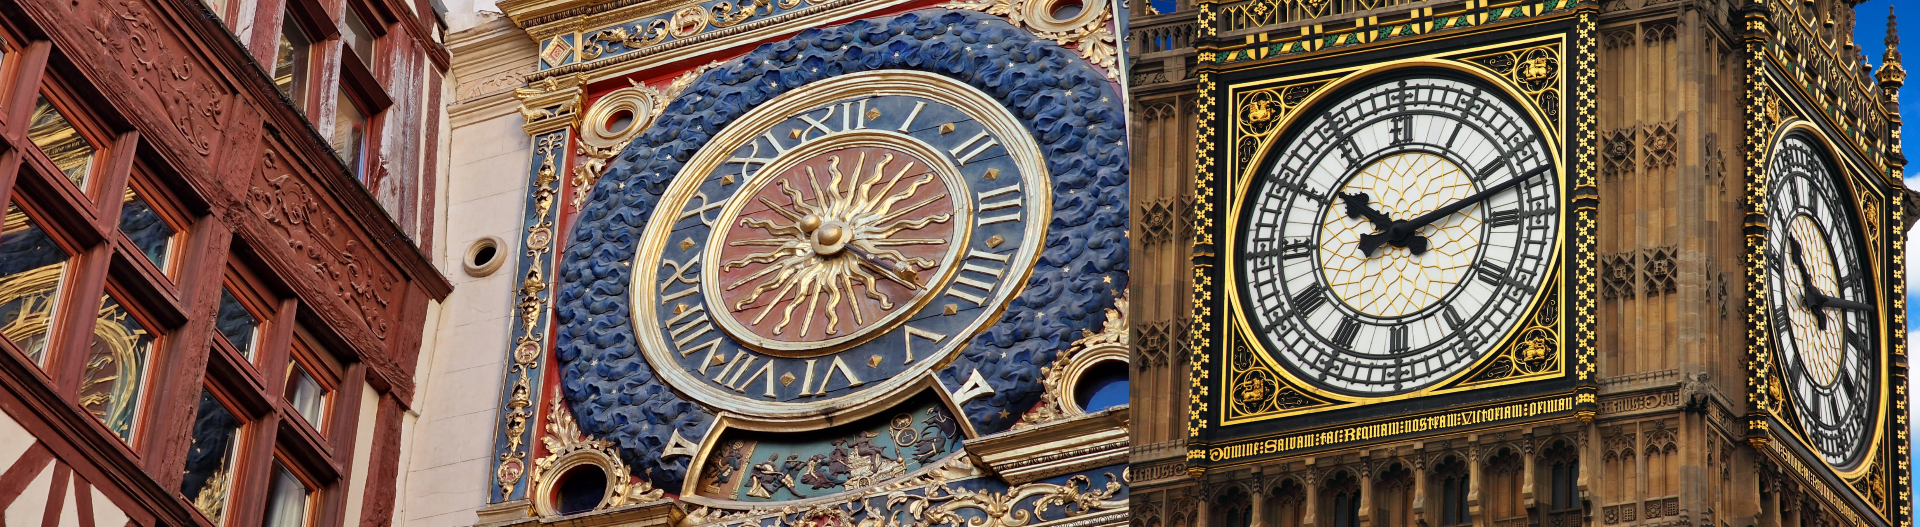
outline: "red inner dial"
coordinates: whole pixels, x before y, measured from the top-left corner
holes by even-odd
[[[710,310],[730,317],[761,338],[790,343],[809,343],[840,339],[873,327],[900,311],[907,310],[940,274],[956,225],[953,191],[923,158],[893,148],[864,146],[819,153],[784,170],[754,192],[717,241],[721,245],[717,285],[724,306]]]

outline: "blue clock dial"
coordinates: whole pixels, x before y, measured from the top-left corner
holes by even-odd
[[[851,78],[789,95],[787,105],[769,101],[769,115],[758,121],[747,116],[700,152],[664,196],[635,260],[634,303],[641,346],[675,386],[708,403],[744,414],[785,417],[838,412],[841,397],[902,389],[923,378],[997,314],[1022,283],[1042,243],[1049,193],[1036,148],[999,105],[977,103],[967,87],[931,81],[919,88],[846,90],[860,84]],[[878,85],[923,76],[884,71],[867,77]]]

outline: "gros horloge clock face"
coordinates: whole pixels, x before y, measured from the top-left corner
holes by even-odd
[[[1877,361],[1877,312],[1859,232],[1835,174],[1821,150],[1797,133],[1781,140],[1768,163],[1768,212],[1770,237],[1766,252],[1768,299],[1784,383],[1803,432],[1813,448],[1827,463],[1843,470],[1859,465],[1875,430],[1880,379]]]
[[[699,401],[744,415],[785,418],[838,413],[922,378],[998,314],[1025,279],[1042,245],[1051,193],[1037,147],[1005,109],[971,87],[930,74],[886,70],[850,75],[791,91],[739,118],[692,158],[662,198],[640,246],[632,292],[641,347],[671,385]]]
[[[1355,396],[1378,397],[1420,390],[1460,372],[1486,356],[1523,318],[1540,293],[1559,249],[1560,182],[1546,143],[1522,109],[1481,85],[1439,75],[1390,78],[1335,97],[1317,113],[1306,116],[1272,152],[1272,164],[1248,189],[1238,232],[1239,282],[1251,325],[1289,371],[1322,389]]]

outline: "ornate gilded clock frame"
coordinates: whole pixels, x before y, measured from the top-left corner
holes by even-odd
[[[1897,116],[1890,131],[1876,103],[1863,106],[1867,119],[1842,119],[1831,93],[1814,84],[1836,79],[1843,96],[1870,89],[1834,72],[1835,64],[1814,61],[1832,52],[1817,46],[1795,46],[1812,55],[1793,54],[1780,44],[1816,41],[1815,22],[1779,0],[1768,0],[1733,12],[1740,29],[1744,98],[1743,114],[1746,218],[1744,222],[1747,310],[1747,442],[1801,481],[1848,523],[1865,525],[1856,510],[1876,511],[1880,522],[1911,526],[1910,442],[1907,401],[1905,261],[1906,192],[1885,193],[1900,184],[1899,165],[1889,154],[1898,147]],[[1880,433],[1860,467],[1842,474],[1813,454],[1783,411],[1780,391],[1766,288],[1765,251],[1769,236],[1766,205],[1769,159],[1777,142],[1795,128],[1815,137],[1840,173],[1841,187],[1853,197],[1867,239],[1867,259],[1874,267],[1879,289],[1882,376]],[[1835,492],[1840,487],[1852,488],[1852,493]],[[1878,473],[1874,469],[1876,456],[1881,460]]]
[[[1594,122],[1595,12],[1586,6],[1554,16],[1451,33],[1442,38],[1414,38],[1360,50],[1331,49],[1284,62],[1332,63],[1309,73],[1254,79],[1247,73],[1284,61],[1261,60],[1219,66],[1222,47],[1201,50],[1200,80],[1200,144],[1195,213],[1195,326],[1189,341],[1194,371],[1189,426],[1189,472],[1248,463],[1263,458],[1400,435],[1551,419],[1568,415],[1591,416],[1595,408],[1593,316],[1596,151],[1592,145]],[[1347,85],[1404,68],[1438,68],[1473,77],[1496,88],[1525,111],[1546,137],[1562,190],[1557,275],[1546,279],[1529,312],[1480,363],[1424,390],[1384,397],[1349,397],[1317,390],[1288,373],[1266,356],[1267,365],[1293,385],[1282,388],[1310,404],[1264,415],[1229,419],[1230,392],[1224,358],[1250,339],[1251,329],[1237,313],[1236,288],[1229,283],[1234,263],[1216,255],[1231,254],[1235,199],[1215,192],[1223,186],[1242,193],[1262,160],[1300,113]],[[1467,386],[1461,383],[1514,349],[1517,334],[1527,330],[1544,310],[1553,318],[1556,364],[1551,368]],[[1440,411],[1367,409],[1396,417],[1371,420],[1353,412],[1363,404],[1409,405],[1433,396],[1454,400],[1468,392],[1493,389],[1508,402],[1476,406],[1466,401]],[[1537,51],[1551,52],[1554,97],[1542,105],[1542,90],[1524,85],[1525,62],[1538,57]],[[1423,54],[1406,48],[1485,33],[1493,43]],[[1265,116],[1247,112],[1239,95],[1257,90],[1275,93]],[[1246,127],[1255,117],[1274,123],[1255,131]],[[1503,69],[1483,60],[1503,55],[1510,59]],[[1245,430],[1247,424],[1284,418],[1291,428],[1269,422]],[[1251,145],[1241,142],[1250,132],[1262,132]],[[1215,183],[1215,177],[1234,178],[1227,184]]]
[[[1052,203],[1052,183],[1043,155],[1027,131],[997,102],[977,88],[935,74],[909,70],[880,70],[842,75],[772,98],[746,113],[710,139],[709,144],[733,145],[752,140],[763,129],[788,119],[792,108],[810,108],[850,98],[901,95],[933,98],[966,110],[1007,143],[1003,145],[1021,168],[1025,192],[1038,203]],[[655,370],[673,386],[731,416],[735,426],[770,431],[812,430],[827,424],[857,419],[882,411],[902,393],[939,384],[933,372],[949,365],[958,346],[999,320],[1009,300],[1024,292],[1033,264],[1045,247],[1044,243],[1026,244],[1009,265],[1018,272],[1007,279],[1014,287],[1000,288],[989,304],[992,308],[942,348],[940,359],[923,361],[848,400],[838,399],[796,403],[742,400],[679,368],[665,367]],[[650,290],[660,281],[659,266],[635,265],[631,280],[635,328],[641,350],[659,364],[674,364],[673,350],[662,333],[645,327],[646,322],[658,320],[658,302],[641,301],[639,291]],[[682,174],[707,174],[720,167],[733,148],[702,148],[682,169]],[[640,242],[639,255],[657,254],[671,240],[671,223],[653,222]],[[798,160],[807,158],[805,149],[837,148],[843,144],[814,141],[780,155],[777,161],[761,169],[761,173],[777,173]],[[697,190],[703,178],[677,178],[661,198],[665,202],[684,202]],[[892,134],[890,146],[920,153],[923,159],[940,159],[939,149],[902,134]],[[1051,219],[1051,209],[1034,208],[1024,225],[1026,239],[1041,240]],[[729,333],[757,348],[779,348],[774,342],[752,342],[754,336],[741,330]],[[864,332],[876,335],[904,321],[905,317],[895,316]],[[936,167],[942,178],[958,179],[955,167]],[[965,236],[956,236],[960,244],[950,254],[964,254]],[[943,276],[957,272],[958,266],[949,264],[942,269]],[[914,307],[927,302],[933,295],[921,295]],[[743,200],[733,200],[727,211],[737,210]],[[947,400],[949,410],[959,413],[961,408]],[[876,139],[886,132],[866,132]]]
[[[1557,377],[1565,372],[1564,362],[1551,357],[1532,371],[1481,382],[1460,383],[1462,379],[1481,371],[1482,365],[1519,351],[1513,344],[1520,335],[1539,328],[1554,342],[1560,341],[1557,321],[1567,316],[1567,308],[1552,291],[1562,279],[1563,270],[1545,278],[1542,288],[1550,292],[1534,298],[1524,310],[1528,322],[1509,329],[1492,348],[1500,351],[1489,354],[1432,386],[1406,393],[1373,397],[1344,395],[1316,387],[1283,366],[1267,353],[1254,353],[1265,368],[1283,377],[1290,388],[1306,392],[1302,395],[1325,402],[1253,415],[1225,416],[1220,423],[1227,426],[1328,410],[1344,403],[1365,404],[1409,399]],[[1271,90],[1293,91],[1294,86],[1313,86],[1313,93],[1290,107],[1307,108],[1318,106],[1346,87],[1364,84],[1399,71],[1424,68],[1456,72],[1487,82],[1515,100],[1525,101],[1531,98],[1503,80],[1465,62],[1440,58],[1458,56],[1462,53],[1446,53],[1311,75],[1261,80],[1227,86],[1229,98]],[[1239,231],[1239,214],[1262,165],[1250,162],[1240,170],[1226,204],[1226,233]],[[1242,309],[1239,289],[1225,288],[1227,312],[1232,325],[1230,340],[1239,345],[1256,345],[1259,338]],[[1274,125],[1247,159],[1263,161],[1276,146],[1302,113],[1290,111]],[[1550,37],[1521,43],[1521,55],[1561,45],[1562,37]],[[1549,266],[1558,265],[1566,240],[1567,215],[1563,215]],[[1553,159],[1564,159],[1564,147],[1555,135],[1543,134]],[[1548,121],[1539,108],[1530,104],[1519,104],[1536,125]],[[1233,277],[1240,263],[1229,257],[1221,260],[1222,276]],[[1566,187],[1570,167],[1561,162],[1551,174]],[[1221,254],[1236,254],[1237,239],[1229,235],[1221,245]],[[1231,408],[1233,394],[1224,392],[1217,395],[1222,409]],[[1513,47],[1502,45],[1470,49],[1463,53],[1476,55],[1485,50]],[[1336,80],[1318,82],[1308,79],[1327,78],[1330,73]],[[1240,145],[1229,145],[1230,152]]]
[[[1905,235],[1892,225],[1900,225],[1901,194],[1889,195],[1869,173],[1878,173],[1852,155],[1848,143],[1835,140],[1818,122],[1800,117],[1792,97],[1766,89],[1760,121],[1773,124],[1764,130],[1764,140],[1751,143],[1753,164],[1749,170],[1747,237],[1750,352],[1759,352],[1749,364],[1749,388],[1754,410],[1748,416],[1750,443],[1802,477],[1823,478],[1823,472],[1858,494],[1845,497],[1822,491],[1829,502],[1862,505],[1885,516],[1900,516],[1884,493],[1873,499],[1878,491],[1895,492],[1901,478],[1883,473],[1901,464],[1889,456],[1888,436],[1898,434],[1892,413],[1907,399],[1893,388],[1904,383],[1904,368],[1897,368],[1898,357],[1905,357],[1903,340],[1894,327],[1903,327],[1903,295],[1887,293],[1901,290],[1899,251]],[[1764,245],[1772,242],[1767,220],[1766,191],[1769,176],[1764,162],[1790,134],[1811,138],[1836,170],[1837,186],[1853,206],[1847,212],[1857,220],[1866,243],[1863,251],[1873,272],[1868,273],[1880,315],[1876,336],[1878,367],[1881,373],[1871,434],[1860,464],[1844,471],[1813,454],[1786,398],[1792,392],[1781,385],[1778,347],[1767,298]],[[1851,514],[1852,509],[1841,507],[1842,514]]]

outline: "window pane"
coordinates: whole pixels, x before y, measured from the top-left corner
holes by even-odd
[[[36,363],[42,362],[59,285],[68,255],[18,206],[9,205],[0,228],[0,335],[8,339]]]
[[[375,36],[354,9],[349,6],[345,8],[344,23],[341,28],[341,41],[346,44],[350,53],[358,57],[364,65],[370,69],[374,66],[373,57],[375,49]]]
[[[216,329],[244,356],[251,360],[259,322],[232,294],[223,288],[216,320]]]
[[[282,94],[289,98],[295,108],[305,111],[306,93],[306,83],[310,42],[291,14],[287,13],[283,17],[282,31],[279,40],[273,75],[276,86]]]
[[[215,524],[220,524],[229,492],[232,459],[237,443],[238,431],[242,424],[231,411],[208,391],[203,388],[192,431],[192,439],[185,465],[181,491],[204,514]]]
[[[292,407],[317,430],[321,430],[324,424],[326,391],[302,366],[295,364],[289,379],[286,395]]]
[[[169,253],[170,244],[175,232],[146,201],[131,188],[126,191],[126,201],[120,214],[119,227],[131,240],[156,266],[165,271]]]
[[[103,297],[80,390],[80,404],[124,440],[131,440],[145,371],[155,338],[110,294]]]
[[[364,159],[363,159],[367,117],[344,90],[339,90],[337,101],[337,112],[332,142],[335,152],[348,167],[352,174],[357,177],[363,176]]]
[[[62,113],[49,102],[43,94],[37,100],[29,122],[28,134],[31,141],[54,162],[58,169],[77,185],[84,189],[94,151],[93,147]]]
[[[303,483],[282,465],[276,461],[274,477],[270,484],[268,501],[263,523],[264,527],[304,527],[307,512],[307,506],[311,492]]]
[[[229,4],[228,0],[202,0],[210,11],[218,18],[224,22],[227,16],[226,11]]]

